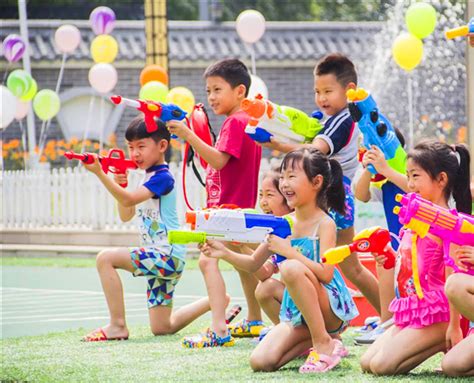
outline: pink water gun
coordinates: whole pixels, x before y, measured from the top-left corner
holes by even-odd
[[[415,193],[409,193],[405,195],[397,194],[396,201],[401,203],[401,207],[397,205],[394,209],[394,213],[398,215],[400,223],[413,231],[422,238],[429,233],[440,238],[443,243],[445,264],[450,267],[456,272],[466,272],[467,274],[474,275],[474,265],[466,264],[468,271],[461,270],[455,263],[454,259],[450,257],[450,247],[451,243],[462,246],[465,245],[474,246],[474,217],[468,214],[458,213],[455,209],[449,210],[436,205],[431,202],[424,199]]]

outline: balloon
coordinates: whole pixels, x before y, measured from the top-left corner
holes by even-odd
[[[6,58],[10,63],[19,61],[25,52],[26,45],[22,38],[18,35],[14,34],[10,34],[4,39],[3,44],[3,51]]]
[[[265,19],[263,15],[259,12],[255,10],[245,10],[239,14],[236,20],[236,29],[238,34],[243,41],[247,43],[254,43],[258,41],[263,35],[265,31]]]
[[[96,35],[109,34],[114,29],[116,17],[114,12],[111,8],[104,6],[99,6],[91,12],[89,20],[91,24],[92,29]]]
[[[38,89],[37,84],[37,83],[32,77],[31,79],[31,84],[30,88],[20,99],[25,102],[27,101],[31,101],[36,94]]]
[[[49,120],[55,116],[58,112],[60,108],[60,101],[59,97],[55,91],[48,89],[43,89],[37,93],[33,101],[33,108],[36,114],[41,120],[45,121]]]
[[[156,81],[150,81],[144,85],[141,89],[139,94],[139,98],[143,100],[149,100],[157,102],[166,102],[166,97],[169,91],[168,87],[164,84],[160,82]]]
[[[250,75],[251,77],[251,83],[247,98],[255,98],[256,94],[260,94],[262,95],[264,99],[268,99],[268,90],[266,85],[263,80],[259,77],[255,75]]]
[[[144,68],[141,72],[140,77],[140,82],[141,86],[142,86],[151,81],[158,81],[168,86],[169,82],[168,75],[162,66],[153,64],[154,65],[149,65]]]
[[[108,35],[99,35],[94,38],[91,45],[91,53],[93,60],[97,63],[109,63],[113,62],[116,57],[118,53],[118,44],[116,40],[112,36]]]
[[[193,110],[195,103],[195,99],[192,92],[188,89],[184,87],[176,87],[171,89],[166,97],[166,102],[169,103],[174,104],[178,106],[185,111],[186,111],[189,116]]]
[[[7,79],[7,86],[10,91],[17,97],[24,97],[33,85],[32,80],[33,80],[30,74],[25,71],[21,69],[17,69],[10,73]]]
[[[117,82],[117,72],[115,68],[111,64],[103,63],[98,63],[91,67],[88,77],[90,85],[98,92],[104,94],[110,92],[115,86]]]
[[[392,46],[392,52],[394,59],[399,66],[404,70],[409,71],[415,68],[421,61],[423,54],[423,44],[421,40],[410,34],[406,33],[401,33],[395,40]]]
[[[409,32],[415,36],[421,39],[426,37],[431,34],[434,30],[437,22],[436,17],[436,11],[432,5],[425,3],[413,3],[407,10],[405,17],[405,19]]]
[[[72,25],[63,25],[57,29],[54,36],[55,41],[56,45],[61,53],[72,53],[78,46],[81,40],[81,35],[79,30],[76,26]]]
[[[10,91],[6,86],[1,85],[0,94],[0,129],[6,128],[13,120],[15,116],[16,106],[17,99]]]
[[[28,113],[30,107],[30,103],[29,101],[25,102],[20,100],[17,100],[17,103],[14,118],[19,121],[20,120],[24,118]]]

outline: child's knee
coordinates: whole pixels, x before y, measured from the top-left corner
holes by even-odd
[[[155,324],[153,325],[151,325],[151,331],[154,336],[166,335],[173,334],[176,332],[168,325],[158,324],[160,325]]]
[[[101,251],[97,254],[96,260],[96,264],[97,268],[102,268],[100,267],[106,266],[110,264],[112,259],[112,254],[110,249],[106,249]]]
[[[460,294],[460,290],[462,286],[462,282],[460,278],[461,274],[452,274],[447,280],[445,284],[445,292],[449,300],[457,299],[455,298]]]
[[[370,361],[367,371],[368,371],[376,375],[394,375],[396,372],[397,366],[393,364],[394,363],[390,360],[383,359],[377,356],[376,354]]]
[[[257,372],[260,371],[270,372],[278,369],[277,362],[271,359],[269,353],[260,353],[254,351],[250,357],[250,365],[253,371]]]
[[[265,301],[273,297],[273,291],[272,284],[269,279],[264,282],[260,282],[255,290],[255,296],[258,301]]]
[[[212,258],[207,257],[201,254],[199,258],[198,263],[200,269],[202,273],[214,272],[218,269],[218,265],[216,260]]]
[[[443,358],[441,363],[441,367],[443,371],[443,373],[451,377],[455,377],[464,375],[463,374],[462,367],[459,362],[459,358],[455,357],[454,353],[450,353],[448,352]]]
[[[366,353],[361,357],[360,361],[360,365],[363,372],[369,372],[371,371],[370,368],[371,357]]]
[[[287,283],[290,283],[301,279],[304,275],[304,266],[300,261],[289,259],[291,260],[287,260],[280,265],[280,271],[282,279]]]

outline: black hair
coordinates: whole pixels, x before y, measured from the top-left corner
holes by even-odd
[[[330,208],[343,215],[345,214],[345,192],[343,184],[343,176],[342,169],[338,161],[331,159],[315,148],[301,148],[287,153],[283,159],[280,169],[280,173],[289,168],[294,168],[296,164],[300,164],[310,182],[313,182],[314,176],[321,175],[323,178],[323,183],[315,201],[318,206],[327,212]]]
[[[271,179],[273,185],[281,196],[283,197],[283,202],[285,206],[289,211],[290,211],[294,210],[290,207],[289,207],[287,202],[279,187],[279,183],[281,175],[279,169],[277,168],[272,168],[272,169],[266,172],[261,179],[262,181],[267,178]]]
[[[344,87],[345,87],[352,82],[357,86],[357,74],[353,62],[346,56],[340,53],[332,53],[322,58],[317,64],[314,70],[314,76],[320,76],[330,74],[335,75],[338,82]]]
[[[436,180],[441,172],[446,172],[448,181],[443,193],[447,201],[452,194],[455,201],[457,210],[464,213],[471,214],[472,204],[472,197],[470,191],[470,179],[469,175],[470,157],[469,152],[466,146],[462,144],[450,146],[435,140],[427,140],[419,143],[408,154],[407,158],[412,160],[425,171],[429,174],[432,179]]]
[[[405,138],[400,129],[394,127],[395,134],[397,137],[403,149],[404,148],[406,143]]]
[[[145,138],[152,138],[156,143],[163,139],[169,142],[170,140],[170,134],[165,124],[162,120],[155,118],[155,122],[158,129],[150,133],[147,131],[143,116],[136,116],[130,123],[126,130],[125,135],[126,140],[130,142],[130,141],[139,140]]]
[[[240,85],[244,85],[246,88],[245,96],[247,96],[251,83],[251,78],[247,68],[244,63],[237,59],[224,59],[210,65],[205,71],[203,77],[206,78],[215,76],[223,78],[227,82],[234,88]]]

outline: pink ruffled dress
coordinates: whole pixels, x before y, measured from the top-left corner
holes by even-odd
[[[397,296],[390,304],[389,309],[393,314],[394,323],[399,327],[422,328],[441,322],[449,322],[450,317],[448,300],[444,292],[445,276],[445,269],[443,257],[443,246],[427,236],[426,238],[415,237],[416,244],[413,243],[415,234],[410,230],[402,230],[402,237],[397,257],[395,273],[395,285]],[[411,252],[414,245],[416,248],[415,253]]]

